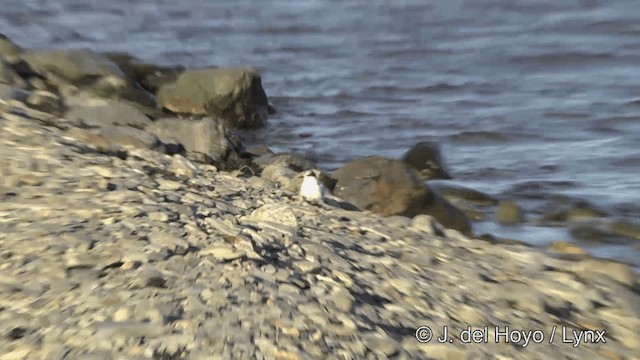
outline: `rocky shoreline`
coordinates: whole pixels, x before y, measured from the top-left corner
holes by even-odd
[[[312,162],[293,154],[271,154],[268,149],[246,148],[228,129],[261,126],[274,111],[254,69],[171,69],[142,64],[123,54],[101,54],[85,51],[27,51],[0,37],[0,259],[0,359],[327,359],[494,359],[583,358],[636,359],[640,348],[640,283],[637,274],[625,264],[590,257],[573,250],[550,255],[519,244],[497,244],[472,237],[468,219],[443,196],[423,184],[420,176],[447,177],[432,151],[433,166],[415,171],[406,161],[371,157],[356,160],[332,174],[322,174],[321,179],[343,202],[309,204],[296,196],[301,171],[316,168]],[[533,338],[495,342],[496,334],[508,328],[536,334]],[[416,340],[416,330],[423,325],[434,330],[434,338],[426,344]],[[469,327],[487,333],[478,342],[466,343],[462,331]],[[451,344],[435,340],[447,326]],[[586,334],[588,341],[574,347],[578,334]],[[477,193],[469,198],[493,202]]]

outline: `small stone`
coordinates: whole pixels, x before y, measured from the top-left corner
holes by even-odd
[[[612,261],[597,259],[587,259],[577,263],[572,266],[572,271],[576,274],[585,278],[588,278],[595,275],[604,275],[625,285],[632,286],[634,283],[637,277],[634,273],[633,269],[628,265]]]
[[[32,350],[27,348],[18,348],[1,355],[0,356],[0,360],[20,360],[27,359],[29,354],[33,351]]]
[[[498,208],[496,211],[495,218],[497,222],[503,225],[513,225],[521,223],[524,221],[524,215],[521,209],[515,202],[507,201],[501,201],[498,206]]]
[[[437,222],[432,216],[421,214],[412,218],[409,228],[415,231],[422,232],[428,234],[437,234],[438,232],[437,228],[438,226]]]
[[[113,321],[120,322],[129,320],[130,314],[129,310],[125,307],[123,307],[119,309],[113,314]]]
[[[26,186],[41,186],[44,182],[44,178],[40,176],[38,176],[34,174],[25,174],[17,176],[14,180],[15,184],[13,184],[17,187]]]
[[[159,186],[158,189],[161,190],[176,190],[181,188],[182,184],[176,181],[162,179],[158,179],[157,182]]]
[[[209,255],[221,260],[229,261],[241,258],[247,255],[245,251],[233,249],[228,247],[220,246],[213,246],[199,251],[200,255]]]
[[[265,205],[253,211],[250,217],[255,220],[260,221],[264,221],[273,222],[289,226],[293,228],[297,228],[298,224],[297,218],[290,205],[286,205],[268,204],[270,205]]]
[[[549,247],[549,250],[558,253],[573,255],[582,255],[589,254],[585,250],[574,244],[568,242],[562,241],[553,241]]]
[[[113,171],[110,168],[102,166],[96,166],[98,165],[94,166],[93,165],[92,169],[95,173],[99,175],[107,178],[111,178],[114,177]]]
[[[295,266],[305,273],[316,273],[322,268],[319,264],[312,262],[304,260],[303,261],[299,261],[294,263]]]
[[[385,356],[385,357],[389,357],[397,354],[399,350],[398,346],[398,342],[393,339],[389,338],[379,338],[373,346],[372,350]]]
[[[484,314],[479,309],[465,304],[461,304],[456,314],[459,320],[467,324],[481,324],[486,323],[486,318]]]
[[[190,246],[188,242],[183,239],[168,233],[157,230],[153,230],[148,236],[150,242],[161,247],[165,247],[171,251],[178,251],[183,252],[187,250]],[[164,213],[158,213],[165,215]]]
[[[52,93],[48,91],[39,90],[35,90],[30,94],[26,100],[26,102],[31,108],[48,113],[55,114],[59,114],[63,111],[64,107],[62,102],[59,97]]]
[[[198,173],[197,167],[189,160],[180,155],[175,155],[172,157],[172,161],[168,169],[179,176],[184,176],[189,178],[193,178]]]
[[[152,212],[148,213],[149,220],[150,219],[154,221],[165,222],[169,221],[169,215],[163,212]]]
[[[451,360],[466,360],[471,358],[467,352],[462,349],[458,349],[450,344],[441,344],[432,342],[427,344],[420,344],[419,348],[423,353],[424,355],[434,359]]]

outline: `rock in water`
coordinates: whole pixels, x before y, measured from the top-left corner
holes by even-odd
[[[524,221],[524,215],[520,207],[516,203],[509,201],[504,201],[499,203],[495,216],[497,222],[503,225],[513,225],[521,223]]]
[[[408,150],[402,157],[402,161],[414,168],[422,180],[439,179],[452,179],[445,167],[442,158],[437,142],[424,142],[419,142]]]
[[[174,82],[178,78],[179,74],[183,72],[185,68],[181,66],[171,67],[167,67],[151,64],[147,64],[128,54],[124,53],[106,53],[105,55],[117,64],[129,78],[138,83],[145,89],[155,93],[162,84]]]
[[[255,69],[238,68],[220,69],[209,69],[189,70],[182,73],[175,82],[161,85],[157,92],[158,106],[176,113],[206,114],[222,118],[227,126],[237,128],[254,128],[263,126],[266,122],[268,115],[268,100],[261,83],[261,77]]]
[[[333,176],[337,181],[334,190],[335,195],[363,209],[372,211],[386,216],[399,215],[411,217],[420,214],[430,214],[445,226],[451,228],[465,232],[471,229],[470,223],[463,213],[434,192],[420,180],[412,168],[400,160],[382,158],[375,155],[354,160],[336,171]]]

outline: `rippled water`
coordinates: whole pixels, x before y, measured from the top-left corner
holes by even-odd
[[[520,200],[557,194],[581,197],[602,206],[617,216],[640,217],[640,3],[636,0],[516,0],[356,1],[294,1],[120,0],[3,0],[0,9],[0,30],[25,47],[91,48],[102,51],[127,51],[149,62],[192,66],[223,65],[251,65],[262,69],[264,87],[279,112],[267,129],[251,132],[248,137],[257,143],[265,143],[276,150],[293,150],[309,154],[329,170],[357,156],[376,154],[398,158],[410,145],[422,140],[438,140],[456,182],[496,195],[502,195]],[[516,239],[567,237],[549,229],[525,228]],[[640,256],[619,248],[600,249],[604,255],[617,251],[636,261]],[[494,232],[507,231],[486,223]]]

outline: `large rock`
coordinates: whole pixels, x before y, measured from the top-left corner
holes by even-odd
[[[266,122],[268,115],[268,99],[262,87],[260,74],[255,69],[233,68],[226,69],[211,69],[189,70],[181,74],[175,82],[161,85],[156,95],[159,106],[175,113],[206,114],[221,118],[227,126],[238,128],[253,128],[263,126]]]
[[[402,161],[414,168],[422,180],[441,179],[451,179],[451,177],[445,168],[439,148],[437,144],[433,142],[428,142],[419,142],[408,150],[402,157]]]
[[[513,225],[521,223],[525,221],[525,217],[523,212],[521,208],[514,202],[510,201],[501,201],[498,205],[498,207],[495,214],[495,218],[497,222],[503,225]]]
[[[17,87],[0,83],[0,100],[6,101],[11,100],[15,100],[21,102],[25,102],[29,94],[28,92],[21,89]]]
[[[153,95],[139,86],[135,80],[128,77],[118,64],[105,55],[87,50],[39,50],[25,52],[21,56],[29,67],[33,71],[45,77],[49,83],[62,88],[70,84],[80,89],[89,91],[106,98],[126,100],[146,113],[155,116],[160,115]]]
[[[73,123],[91,127],[107,127],[115,125],[128,126],[139,128],[143,128],[152,123],[151,120],[144,114],[135,107],[129,104],[117,101],[81,97],[77,98],[70,98],[67,102],[69,109],[65,117]]]
[[[253,162],[260,168],[264,168],[270,165],[274,165],[276,164],[286,166],[297,172],[308,170],[316,169],[317,165],[312,161],[307,159],[300,155],[291,153],[268,153],[254,159]]]
[[[0,83],[12,85],[22,85],[24,82],[11,65],[7,62],[0,56]]]
[[[110,76],[124,80],[127,78],[124,73],[118,66],[118,65],[105,56],[88,50],[37,50],[23,53],[22,58],[30,65],[32,69],[44,75],[51,74],[62,78],[72,83],[91,81],[103,76]]]
[[[416,173],[411,167],[399,160],[371,156],[354,160],[336,171],[333,176],[337,181],[334,190],[335,195],[363,209],[372,211],[386,216],[399,215],[411,217],[420,214],[427,214],[433,216],[444,226],[465,232],[470,231],[471,227],[469,222],[463,213],[434,192],[419,179]]]
[[[180,74],[186,69],[181,66],[171,67],[167,67],[151,64],[143,63],[138,59],[128,54],[120,53],[107,53],[106,56],[117,64],[131,80],[138,82],[143,88],[153,93],[155,93],[163,84],[175,82]]]
[[[164,118],[156,120],[146,129],[158,136],[161,141],[168,144],[181,144],[188,152],[202,154],[208,162],[213,163],[216,167],[227,170],[236,169],[240,166],[241,162],[240,152],[242,147],[239,141],[231,135],[220,120],[209,118],[205,118],[197,120],[189,120],[173,118]]]
[[[14,43],[4,34],[0,33],[0,55],[6,59],[11,62],[18,57],[22,50],[19,46]]]
[[[127,126],[113,126],[91,129],[83,129],[75,127],[68,128],[67,135],[83,143],[88,147],[103,153],[118,153],[127,148],[142,148],[164,152],[170,154],[177,152],[172,150],[176,148],[161,143],[155,135],[143,130]]]

